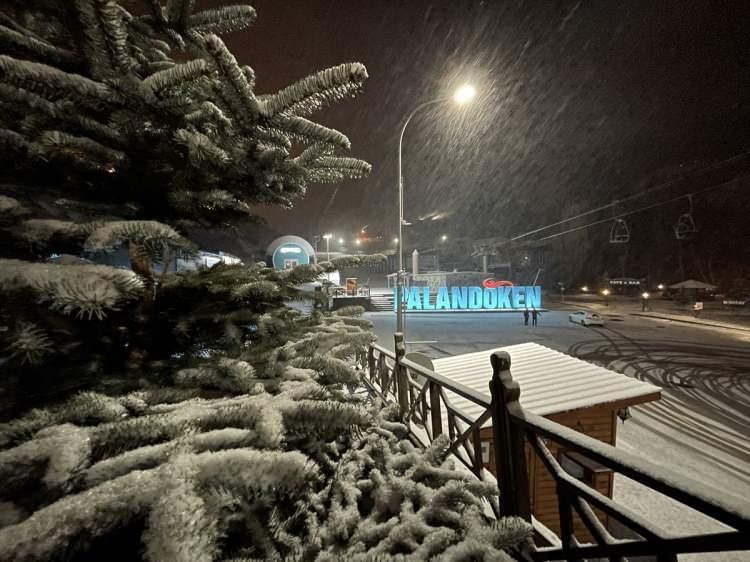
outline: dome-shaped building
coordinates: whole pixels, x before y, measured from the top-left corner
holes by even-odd
[[[286,269],[299,265],[315,263],[315,251],[311,244],[301,237],[292,235],[287,235],[276,238],[267,248],[267,254],[270,258],[274,268],[279,269]]]

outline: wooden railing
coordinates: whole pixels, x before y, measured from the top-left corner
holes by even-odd
[[[395,353],[375,344],[369,346],[368,367],[364,381],[372,392],[384,401],[398,403],[403,421],[410,427],[411,437],[421,445],[426,445],[443,433],[450,438],[450,451],[479,478],[486,478],[481,448],[480,429],[491,418],[493,427],[492,440],[498,486],[501,492],[500,505],[492,507],[498,516],[519,516],[532,523],[526,450],[528,445],[533,449],[555,480],[558,497],[560,542],[551,546],[538,544],[526,555],[533,560],[581,560],[599,557],[620,562],[631,556],[652,556],[661,561],[677,561],[677,554],[686,553],[750,550],[750,504],[728,494],[525,410],[519,403],[520,387],[512,377],[510,355],[499,351],[490,357],[493,373],[489,386],[489,396],[457,383],[405,358],[403,335],[396,334]],[[674,536],[637,513],[583,483],[565,471],[547,446],[550,441],[640,483],[651,490],[665,495],[725,525],[728,529],[722,532]],[[451,404],[445,392],[453,393],[483,408],[483,412],[473,420]],[[621,524],[634,538],[622,539],[614,537],[601,520],[595,509]],[[575,536],[574,511],[594,540],[594,544],[584,544]]]

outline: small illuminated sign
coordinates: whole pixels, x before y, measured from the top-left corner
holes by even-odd
[[[302,249],[300,247],[296,246],[283,246],[285,247],[281,247],[278,251],[281,253],[302,253]]]
[[[609,285],[637,286],[640,286],[640,281],[636,279],[613,279],[609,280]]]
[[[495,287],[440,287],[436,288],[424,287],[412,287],[404,290],[402,297],[406,310],[489,310],[494,309],[517,310],[541,308],[542,304],[540,286],[522,286],[502,285]],[[396,310],[397,296],[394,292],[394,310]]]
[[[489,278],[482,281],[482,286],[489,289],[496,288],[503,286],[513,286],[513,282],[502,280],[496,280]]]

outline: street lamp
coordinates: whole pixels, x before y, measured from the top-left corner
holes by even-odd
[[[642,311],[644,311],[648,310],[648,300],[650,296],[650,295],[647,291],[642,293]]]
[[[326,247],[327,261],[331,262],[330,261],[330,246],[329,248],[331,238],[333,238],[333,234],[329,233],[323,235],[323,237],[326,241]]]
[[[403,262],[403,228],[406,224],[404,217],[403,178],[402,167],[402,151],[404,135],[407,127],[413,116],[425,107],[452,101],[460,105],[466,104],[476,96],[476,89],[467,83],[458,88],[452,97],[443,97],[418,104],[407,116],[402,126],[399,138],[397,163],[398,173],[398,206],[399,210],[398,225],[398,267],[395,298],[397,302],[397,322],[396,331],[403,333],[404,329],[403,314],[402,279],[404,271]]]
[[[469,84],[465,84],[459,88],[454,94],[453,98],[456,103],[461,104],[466,103],[470,101],[474,98],[476,94],[476,90],[473,86]]]
[[[339,244],[344,244],[344,240],[343,238],[339,238],[338,241]]]
[[[664,284],[658,284],[657,288],[661,291],[664,290],[665,287]]]
[[[608,297],[610,294],[610,290],[608,289],[604,289],[603,288],[602,293],[605,299],[605,304],[607,307],[609,303],[608,301]]]

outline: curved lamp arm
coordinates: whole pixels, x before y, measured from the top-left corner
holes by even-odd
[[[451,99],[447,97],[443,97],[436,99],[424,102],[416,106],[409,114],[405,120],[401,129],[399,137],[398,150],[398,197],[399,211],[398,234],[398,253],[399,267],[397,275],[396,303],[397,321],[397,332],[403,332],[403,311],[401,279],[403,271],[403,232],[404,218],[402,160],[402,150],[404,134],[409,123],[414,116],[422,109],[429,106],[445,102]]]

